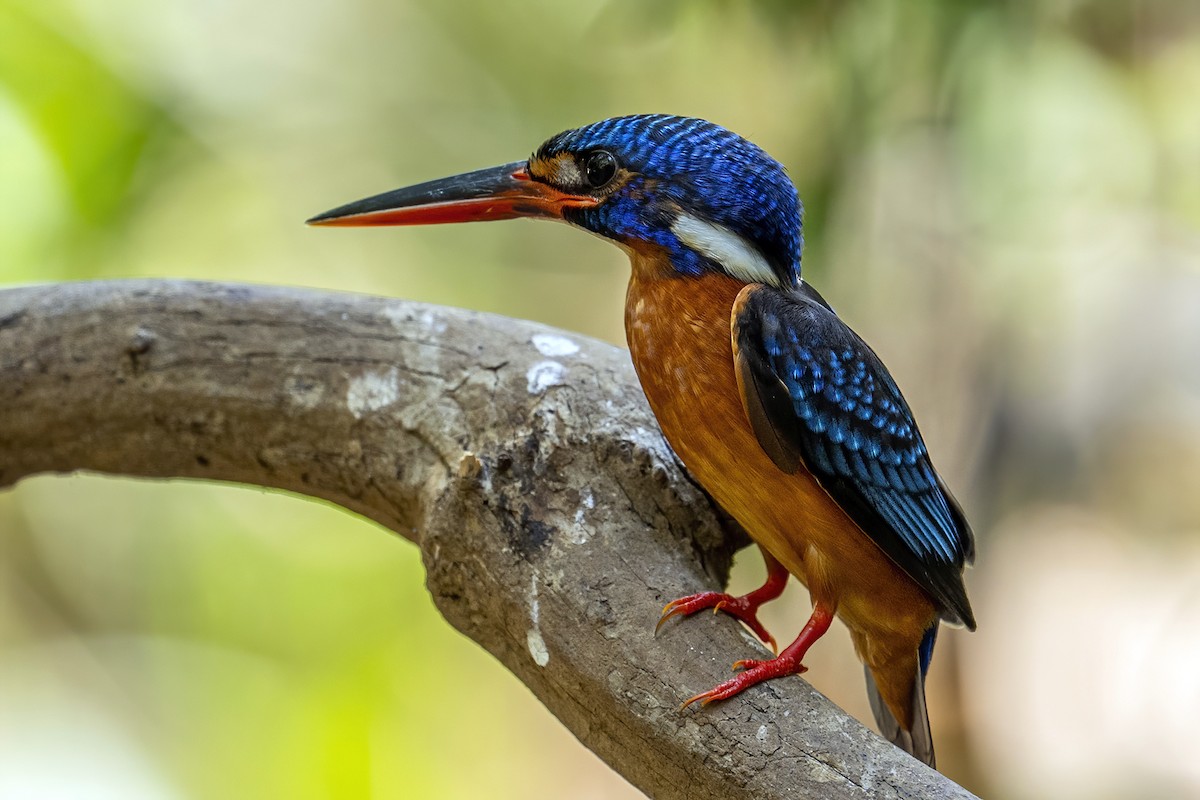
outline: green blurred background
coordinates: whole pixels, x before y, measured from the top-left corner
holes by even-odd
[[[886,359],[914,406],[938,465],[968,510],[980,538],[978,567],[967,576],[981,630],[944,636],[929,684],[942,770],[974,791],[998,798],[1144,798],[1200,795],[1195,728],[1200,692],[1200,4],[1179,0],[824,2],[476,2],[436,0],[0,0],[0,284],[158,275],[293,284],[393,295],[532,318],[620,343],[626,264],[618,250],[565,227],[522,222],[457,229],[326,231],[302,226],[309,215],[378,190],[520,158],[554,132],[615,114],[660,111],[707,117],[756,140],[787,165],[807,205],[805,274]],[[73,477],[32,479],[0,495],[0,798],[625,798],[639,795],[575,742],[509,674],[440,620],[426,595],[416,549],[358,518],[312,501],[226,486]],[[869,720],[858,667],[840,628],[810,655],[808,679],[861,718]],[[767,623],[786,640],[808,614],[804,592],[793,586]],[[739,588],[762,575],[755,555],[737,567]]]

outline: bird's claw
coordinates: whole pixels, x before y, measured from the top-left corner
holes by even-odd
[[[734,662],[731,669],[736,672],[741,671],[751,671],[772,663],[777,659],[766,660],[748,659],[745,659]],[[808,671],[808,668],[802,664],[795,664],[783,670],[773,666],[771,669],[772,674],[760,679],[762,680],[780,675],[797,674],[802,674]]]
[[[778,652],[775,639],[765,628],[757,618],[758,605],[749,601],[746,596],[735,597],[726,593],[710,592],[703,592],[677,599],[666,605],[655,628],[655,635],[666,621],[675,616],[688,616],[706,608],[712,608],[714,613],[724,612],[743,622],[758,638],[769,646],[774,654]]]
[[[777,657],[769,660],[739,660],[733,664],[733,669],[740,672],[732,678],[721,683],[709,691],[698,694],[684,701],[679,709],[682,710],[697,702],[703,707],[715,701],[726,700],[759,683],[773,678],[804,673],[808,669],[786,657]]]

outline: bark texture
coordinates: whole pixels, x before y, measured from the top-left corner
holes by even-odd
[[[491,652],[590,748],[652,798],[869,798],[971,797],[967,792],[878,738],[798,679],[777,680],[724,704],[680,712],[679,702],[725,678],[732,662],[758,645],[727,617],[666,626],[656,639],[653,626],[665,601],[723,584],[734,549],[745,543],[689,479],[662,438],[623,350],[581,336],[505,318],[390,299],[291,289],[163,281],[126,281],[29,287],[0,291],[0,488],[36,473],[84,470],[152,478],[198,478],[269,486],[323,498],[377,521],[421,547],[429,590],[448,621]]]

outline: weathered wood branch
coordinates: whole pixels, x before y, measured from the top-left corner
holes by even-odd
[[[513,671],[580,740],[645,792],[656,798],[756,798],[971,797],[967,792],[870,733],[799,679],[776,681],[724,704],[680,712],[679,701],[726,678],[731,660],[748,655],[749,639],[730,619],[669,626],[655,639],[654,623],[663,604],[676,596],[721,585],[740,537],[726,533],[706,496],[687,477],[659,434],[624,351],[580,336],[510,319],[389,299],[289,289],[176,282],[132,281],[18,288],[0,291],[0,488],[36,473],[84,470],[154,478],[200,478],[270,486],[327,499],[375,520],[420,545],[429,589],[444,616]]]

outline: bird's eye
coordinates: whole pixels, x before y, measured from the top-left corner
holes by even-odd
[[[613,179],[617,170],[617,162],[613,155],[606,151],[600,150],[592,153],[588,156],[585,165],[585,173],[588,184],[593,188],[601,188]]]

